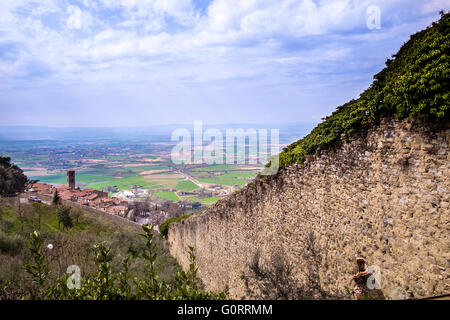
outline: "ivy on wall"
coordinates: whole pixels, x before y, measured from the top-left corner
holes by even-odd
[[[450,13],[441,12],[441,18],[426,29],[414,34],[410,38],[391,59],[386,60],[386,67],[380,72],[374,76],[374,80],[370,87],[363,92],[357,100],[352,100],[338,107],[331,115],[327,117],[306,136],[283,149],[279,156],[280,169],[296,162],[302,163],[307,155],[331,148],[340,144],[342,135],[350,135],[376,125],[382,116],[394,116],[398,119],[423,117],[429,121],[449,121],[449,115],[450,61],[449,57],[450,39]]]

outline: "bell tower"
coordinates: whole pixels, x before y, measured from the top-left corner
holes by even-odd
[[[75,186],[75,170],[68,170],[67,173],[67,181],[68,187],[73,188],[74,190]]]

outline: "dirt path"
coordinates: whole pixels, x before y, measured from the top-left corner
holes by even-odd
[[[20,202],[21,204],[25,204],[32,203],[27,199],[29,198],[25,195],[21,195],[20,198]],[[41,202],[47,205],[51,205],[51,201],[42,199],[40,198],[43,201]]]

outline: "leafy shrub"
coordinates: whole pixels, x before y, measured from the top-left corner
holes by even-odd
[[[71,215],[70,217],[70,213],[72,208],[71,207],[61,206],[58,208],[57,215],[59,226],[62,222],[63,226],[63,229],[67,228],[71,228],[73,225],[73,221]]]
[[[114,272],[110,263],[113,258],[111,251],[104,243],[97,244],[93,247],[96,269],[94,273],[82,279],[78,287],[68,287],[69,273],[57,280],[56,284],[51,284],[49,280],[50,269],[48,263],[42,253],[43,240],[38,232],[34,231],[31,235],[31,243],[30,247],[32,260],[25,265],[27,271],[36,287],[35,294],[29,298],[36,299],[64,299],[87,300],[109,300],[164,299],[193,299],[197,300],[206,299],[222,299],[226,298],[226,293],[215,293],[202,290],[197,283],[197,268],[195,264],[194,248],[189,246],[188,251],[190,258],[190,267],[188,271],[179,270],[176,275],[174,283],[170,284],[160,278],[156,269],[157,253],[157,247],[154,241],[153,227],[143,226],[144,234],[140,235],[146,239],[145,250],[138,253],[147,263],[145,277],[131,279],[129,271],[129,262],[136,256],[130,255],[124,258],[122,262],[122,269],[118,272]]]
[[[52,202],[53,205],[60,205],[61,203],[61,197],[60,197],[57,189],[56,189],[53,195]]]
[[[14,235],[10,236],[6,235],[1,229],[0,231],[0,251],[1,253],[5,253],[11,255],[15,255],[19,253],[22,249],[24,246],[24,242],[22,238],[18,235]]]
[[[167,237],[170,224],[181,221],[190,217],[193,214],[185,214],[178,217],[173,217],[168,219],[162,223],[161,224],[159,228],[160,234],[165,237]]]
[[[357,100],[352,100],[337,108],[331,115],[327,117],[306,136],[283,149],[279,156],[279,163],[281,169],[295,162],[302,163],[306,156],[340,145],[342,135],[348,135],[365,130],[372,126],[377,124],[380,118],[386,116],[394,116],[399,119],[410,117],[422,117],[430,121],[448,121],[449,117],[450,59],[448,54],[450,45],[450,13],[443,13],[439,21],[434,23],[430,27],[411,36],[410,40],[404,44],[393,58],[386,61],[386,67],[380,72],[374,76],[374,80],[370,87],[363,92]],[[266,167],[271,167],[269,162]]]

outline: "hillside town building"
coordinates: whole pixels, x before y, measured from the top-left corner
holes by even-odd
[[[91,207],[105,212],[110,214],[117,215],[142,224],[154,224],[158,225],[169,217],[181,215],[183,211],[200,207],[200,202],[197,207],[187,201],[183,201],[178,204],[168,201],[160,205],[153,203],[145,203],[145,208],[139,208],[139,205],[132,203],[120,198],[108,196],[108,192],[98,190],[90,188],[82,189],[74,187],[75,183],[75,171],[70,169],[67,173],[67,185],[54,186],[48,183],[36,182],[28,187],[28,192],[33,192],[40,195],[53,196],[56,191],[62,200],[69,201],[85,206]]]
[[[79,204],[99,209],[112,214],[126,215],[128,208],[128,202],[117,198],[109,198],[107,192],[89,188],[83,189],[75,188],[75,170],[67,170],[67,185],[55,186],[45,183],[37,182],[28,187],[28,191],[44,195],[53,196],[56,191],[61,199],[78,203]]]

